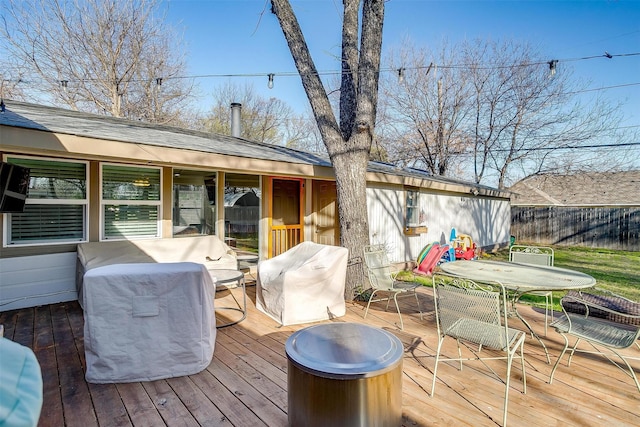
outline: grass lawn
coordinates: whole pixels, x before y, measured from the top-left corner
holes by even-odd
[[[554,265],[560,267],[576,270],[593,276],[596,280],[596,286],[624,296],[635,301],[640,301],[640,252],[631,252],[575,247],[554,247]],[[508,260],[508,248],[493,254],[483,254],[483,258],[489,259]]]
[[[596,279],[597,287],[603,288],[636,301],[640,301],[640,252],[632,252],[576,247],[554,247],[554,265],[560,267],[576,270],[591,275]],[[480,256],[484,259],[508,260],[509,248],[493,253],[484,253]],[[533,296],[525,295],[521,301],[544,302],[544,298],[540,298]],[[416,277],[415,280],[431,286],[431,278]],[[556,306],[563,292],[554,293],[554,300]],[[402,280],[410,280],[408,272],[398,278]],[[558,305],[556,309],[560,309]]]

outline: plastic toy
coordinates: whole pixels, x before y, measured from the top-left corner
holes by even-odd
[[[477,258],[477,245],[473,241],[470,235],[462,234],[457,235],[455,228],[452,228],[450,239],[451,243],[451,247],[453,248],[454,252],[455,259],[459,259],[470,260]]]
[[[423,249],[418,257],[418,266],[412,271],[416,274],[426,276],[430,276],[433,272],[434,267],[442,260],[444,254],[449,252],[449,245],[446,244],[442,245],[438,242],[433,242]]]

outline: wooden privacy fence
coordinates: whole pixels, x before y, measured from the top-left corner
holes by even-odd
[[[640,251],[640,207],[533,207],[511,206],[511,234],[516,237],[516,242],[523,242],[552,245],[580,246],[630,251]]]

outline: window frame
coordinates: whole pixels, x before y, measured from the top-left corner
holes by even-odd
[[[414,188],[405,188],[405,227],[406,229],[419,226],[419,219],[420,197],[420,193],[418,189]],[[415,209],[414,215],[409,215],[409,209]],[[415,198],[415,203],[409,205],[410,199]],[[411,193],[415,195],[414,197],[411,197]],[[415,216],[415,218],[410,218],[410,216]],[[410,221],[415,220],[415,223]]]
[[[25,205],[83,205],[82,232],[82,238],[51,240],[53,239],[45,239],[27,242],[18,242],[12,241],[12,222],[14,213],[3,213],[3,247],[18,247],[41,246],[59,245],[83,243],[88,241],[89,229],[89,204],[90,182],[90,168],[89,161],[72,159],[37,156],[6,154],[1,158],[6,162],[10,159],[25,159],[43,161],[55,163],[70,163],[83,164],[85,169],[85,190],[84,199],[55,199],[35,198],[27,196],[25,200]],[[34,178],[32,174],[30,178]]]
[[[404,214],[404,231],[405,235],[417,235],[427,233],[428,229],[425,224],[422,223],[420,218],[422,210],[421,209],[420,199],[421,193],[419,188],[415,187],[405,187],[404,192],[405,199]],[[414,215],[409,214],[409,209],[414,209]],[[413,193],[415,197],[409,197]],[[410,200],[412,200],[413,204],[409,204]],[[412,216],[415,218],[410,218]]]
[[[158,166],[104,162],[100,162],[99,169],[99,210],[100,226],[99,241],[117,241],[133,239],[157,239],[162,238],[162,218],[163,188],[163,172],[162,167]],[[157,170],[159,175],[159,181],[158,200],[142,200],[120,199],[105,199],[103,194],[104,174],[104,166],[112,166],[124,168]],[[144,234],[138,235],[131,235],[119,237],[107,237],[105,230],[106,226],[105,209],[105,205],[140,206],[157,206],[158,214],[156,224],[156,232],[154,236]]]

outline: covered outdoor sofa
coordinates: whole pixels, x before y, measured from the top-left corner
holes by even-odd
[[[191,262],[202,264],[208,269],[237,269],[237,259],[234,251],[215,235],[176,238],[91,242],[78,244],[77,251],[76,285],[81,306],[84,277],[85,273],[91,269],[109,265],[131,263],[162,263]]]
[[[86,367],[86,381],[93,383],[112,383],[146,381],[194,374],[206,368],[212,360],[216,335],[216,322],[214,308],[215,284],[208,270],[219,268],[237,269],[236,257],[228,246],[214,236],[195,237],[157,240],[87,243],[78,245],[78,282],[79,300],[84,312],[84,327]]]

